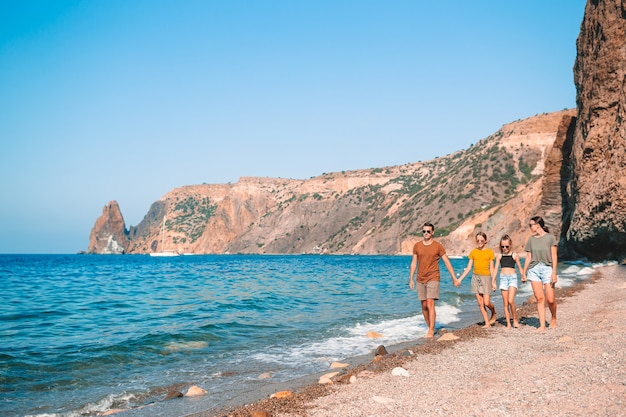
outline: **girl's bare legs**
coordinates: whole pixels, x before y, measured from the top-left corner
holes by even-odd
[[[535,297],[537,302],[537,308],[539,319],[539,328],[536,330],[542,331],[546,331],[545,322],[546,318],[545,299],[543,285],[541,281],[531,281],[531,284],[533,291]]]
[[[516,288],[511,286],[508,291],[508,303],[511,310],[511,314],[513,319],[513,327],[517,328],[519,327],[519,323],[517,315],[516,307],[515,302],[515,297],[517,289]]]
[[[507,328],[511,328],[510,320],[509,305],[509,290],[501,290],[502,297],[506,322]]]
[[[490,300],[490,294],[483,294],[484,303],[485,307],[489,309],[491,312],[491,316],[489,320],[489,324],[492,325],[496,322],[496,312],[495,307],[491,301]]]
[[[476,297],[480,311],[482,315],[485,322],[485,324],[482,328],[491,328],[487,312],[485,308],[485,303],[484,298],[483,300],[484,295],[476,293]]]
[[[555,300],[554,287],[550,284],[544,284],[545,290],[546,300],[549,309],[551,313],[551,321],[549,327],[552,328],[556,328],[557,305]]]

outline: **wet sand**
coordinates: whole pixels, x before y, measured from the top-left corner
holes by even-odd
[[[441,331],[435,339],[417,344],[407,344],[388,348],[389,355],[358,358],[347,368],[327,371],[340,371],[331,384],[317,384],[317,375],[283,387],[293,393],[285,398],[269,398],[269,390],[277,391],[282,387],[270,384],[263,390],[239,399],[241,406],[198,413],[192,417],[249,417],[404,416],[438,415],[451,416],[488,415],[528,416],[626,415],[626,296],[626,266],[615,265],[599,268],[589,281],[567,288],[557,289],[558,315],[558,328],[539,333],[536,304],[516,298],[521,324],[518,329],[506,329],[501,306],[496,305],[500,320],[490,329],[482,329],[478,323],[459,330]],[[406,371],[404,376],[393,376],[392,369],[401,367]],[[445,341],[451,334],[459,339]]]

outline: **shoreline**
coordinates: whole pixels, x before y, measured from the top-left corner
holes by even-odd
[[[626,300],[626,267],[618,265],[599,267],[591,278],[568,287],[558,289],[556,294],[559,311],[559,327],[539,334],[534,329],[538,326],[536,304],[517,299],[521,328],[506,330],[501,306],[497,307],[498,321],[491,329],[485,330],[474,322],[458,329],[441,329],[434,340],[421,339],[385,347],[390,354],[374,358],[372,354],[349,359],[350,366],[342,369],[333,369],[282,383],[270,383],[252,392],[247,393],[217,408],[188,415],[188,417],[248,417],[253,415],[281,417],[346,415],[355,416],[366,415],[378,407],[382,407],[382,411],[376,415],[412,415],[398,408],[398,400],[392,395],[388,398],[389,404],[382,404],[372,400],[373,394],[383,386],[402,384],[393,391],[413,391],[414,382],[405,381],[403,377],[391,376],[390,371],[397,367],[405,368],[418,385],[422,379],[412,368],[421,366],[422,359],[429,358],[436,370],[454,365],[454,359],[445,359],[452,351],[468,349],[487,350],[501,350],[501,343],[514,342],[518,343],[545,342],[556,337],[563,339],[562,345],[585,343],[583,331],[570,321],[574,316],[567,311],[572,310],[579,316],[584,308],[601,308],[603,299],[598,297],[599,289],[603,298],[617,298]],[[318,384],[319,376],[338,370],[339,374],[332,378],[333,384]],[[353,400],[356,397],[363,401],[363,395],[368,395],[361,414]],[[271,394],[284,390],[292,391],[287,398],[270,398]],[[617,351],[623,359],[623,344],[626,340],[625,333],[621,333]],[[613,301],[614,313],[626,312],[626,302],[622,306]],[[461,374],[441,383],[450,385],[463,379]],[[586,332],[593,332],[592,324],[583,318],[579,324],[585,324]],[[442,337],[447,334],[454,335],[460,339],[445,342]],[[612,291],[605,287],[614,284],[625,291]],[[595,299],[595,303],[587,305],[580,297]],[[622,383],[621,392],[626,403],[626,389]],[[527,415],[530,410],[522,408],[519,415]],[[467,408],[463,407],[456,413],[467,414]],[[575,406],[573,410],[567,415],[577,415]],[[504,415],[516,415],[511,409]],[[471,362],[471,355],[462,359]],[[559,415],[556,409],[548,414]],[[324,404],[330,404],[330,410],[326,410]],[[442,412],[438,407],[430,412]],[[369,394],[363,394],[364,386]],[[358,395],[350,392],[358,390]],[[422,414],[427,411],[422,407]],[[449,415],[444,409],[443,414]]]

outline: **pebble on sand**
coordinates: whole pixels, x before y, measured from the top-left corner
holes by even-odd
[[[451,333],[447,333],[443,335],[436,341],[447,341],[458,340],[459,338],[459,337]]]
[[[330,366],[330,368],[342,368],[347,367],[350,365],[347,363],[333,362]]]
[[[293,395],[293,391],[287,390],[283,390],[285,391],[280,391],[270,395],[270,398],[279,398],[277,399],[285,398],[289,397]]]

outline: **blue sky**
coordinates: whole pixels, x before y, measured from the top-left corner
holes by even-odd
[[[153,202],[175,187],[194,184],[236,182],[242,175],[305,179],[331,172],[389,166],[430,159],[464,149],[514,120],[576,106],[572,72],[585,0],[474,1],[430,1],[306,0],[300,1],[124,0],[56,1],[0,0],[0,175],[3,195],[0,207],[0,253],[74,253],[87,248],[90,229],[108,201],[118,200],[127,225],[138,225]]]

